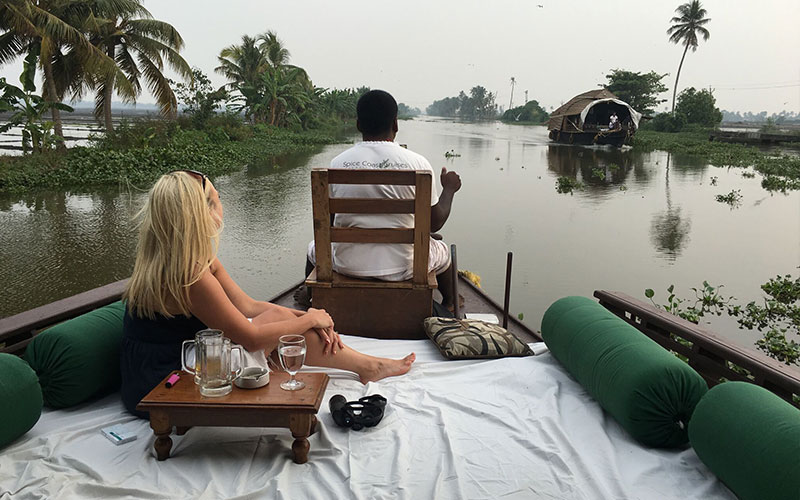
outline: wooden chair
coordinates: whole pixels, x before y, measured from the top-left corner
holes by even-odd
[[[316,266],[305,282],[312,292],[312,307],[325,309],[333,317],[337,331],[341,333],[379,338],[410,339],[425,338],[422,321],[432,314],[433,291],[437,286],[435,273],[428,273],[429,249],[431,222],[431,199],[432,179],[429,172],[406,170],[369,170],[315,169],[311,172]],[[413,278],[407,281],[393,282],[348,277],[332,271],[331,242],[413,244]],[[415,185],[415,199],[330,198],[330,184]],[[332,227],[332,215],[338,213],[375,214],[414,214],[414,228],[348,228]]]

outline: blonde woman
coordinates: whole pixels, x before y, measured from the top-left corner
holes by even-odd
[[[217,191],[207,176],[199,172],[186,170],[165,174],[155,183],[140,214],[139,236],[133,273],[123,296],[127,304],[121,348],[122,399],[129,412],[146,417],[135,409],[136,404],[171,371],[180,368],[180,348],[183,340],[193,339],[196,332],[205,328],[220,329],[233,341],[252,353],[262,351],[269,357],[276,348],[279,336],[289,334],[303,334],[307,343],[306,364],[354,371],[363,383],[406,373],[415,359],[414,353],[398,360],[368,356],[345,346],[334,328],[334,321],[324,310],[312,308],[305,312],[252,299],[236,284],[216,257],[217,247],[223,219],[223,209]]]

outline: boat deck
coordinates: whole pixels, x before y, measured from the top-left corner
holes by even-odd
[[[459,293],[464,299],[464,304],[460,309],[461,313],[482,313],[496,314],[502,325],[503,307],[495,302],[471,282],[459,275],[457,288]],[[542,342],[540,335],[513,316],[509,316],[507,330],[524,342]],[[271,302],[290,308],[305,310],[308,309],[294,300],[294,292],[303,283],[299,282],[276,296]]]

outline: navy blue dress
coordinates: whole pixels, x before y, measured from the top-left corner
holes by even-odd
[[[134,408],[144,396],[148,393],[172,371],[181,369],[181,345],[184,340],[193,340],[196,332],[208,327],[195,317],[177,316],[170,319],[158,314],[154,320],[132,316],[126,308],[123,327],[123,336],[121,344],[121,393],[124,406],[131,413],[143,418],[148,418],[148,413],[138,411]],[[183,378],[188,382],[194,383],[187,373]]]

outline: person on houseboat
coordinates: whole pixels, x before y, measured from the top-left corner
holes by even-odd
[[[354,371],[364,383],[407,373],[416,357],[413,353],[400,360],[372,357],[347,347],[336,332],[333,318],[321,309],[309,309],[307,313],[251,298],[237,285],[216,256],[220,233],[223,225],[223,209],[217,190],[204,174],[194,171],[176,171],[162,176],[151,189],[146,203],[140,213],[139,233],[134,270],[122,297],[126,303],[121,350],[122,399],[127,411],[142,417],[147,415],[134,410],[139,401],[172,371],[181,368],[181,343],[193,339],[196,332],[206,328],[221,329],[226,336],[249,351],[248,361],[267,366],[267,357],[277,358],[276,349],[279,337],[288,334],[302,334],[307,342],[306,364]]]
[[[436,173],[426,158],[397,144],[394,140],[398,132],[397,103],[389,93],[381,90],[370,90],[357,101],[357,127],[362,135],[362,141],[335,157],[330,164],[331,169],[404,169],[430,171],[435,180]],[[413,277],[413,248],[409,245],[336,243],[333,253],[333,271],[358,278],[374,278],[387,281],[403,281]],[[461,177],[455,172],[442,168],[440,178],[442,193],[438,195],[435,188],[431,190],[431,231],[435,233],[443,227],[449,216],[454,195],[461,187]],[[453,292],[449,246],[435,234],[430,240],[429,253],[429,271],[435,271],[444,306],[452,309]],[[336,214],[334,225],[340,227],[386,228],[413,228],[413,214]],[[413,198],[413,186],[331,185],[331,196],[365,198]],[[306,277],[314,267],[315,259],[314,240],[308,247]]]
[[[609,119],[609,128],[610,130],[614,130],[618,128],[619,126],[619,120],[617,115],[616,112],[612,112],[612,113]]]

